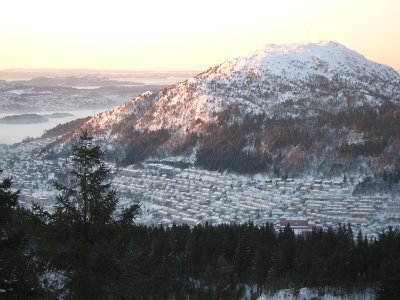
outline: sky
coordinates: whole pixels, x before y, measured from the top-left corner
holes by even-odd
[[[184,0],[35,0],[2,0],[0,16],[0,69],[21,68],[109,69],[132,70],[202,70],[232,58],[250,53],[268,44],[283,44],[325,41],[335,41],[361,53],[367,58],[400,70],[400,0],[392,0],[240,0],[204,0],[198,1]]]

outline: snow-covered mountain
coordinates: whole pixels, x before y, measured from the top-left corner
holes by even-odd
[[[191,153],[193,159],[193,149],[200,151],[211,142],[212,136],[221,138],[232,126],[237,125],[236,133],[243,136],[236,151],[261,155],[265,161],[275,161],[279,157],[280,165],[295,150],[303,152],[312,144],[323,144],[315,159],[307,159],[305,165],[316,164],[321,161],[326,149],[337,147],[336,156],[340,155],[337,149],[344,144],[352,145],[352,137],[358,136],[356,145],[368,142],[371,135],[365,136],[364,128],[358,128],[347,119],[375,112],[380,121],[385,113],[397,111],[400,103],[400,74],[391,68],[371,61],[354,51],[334,42],[322,42],[317,44],[269,45],[247,56],[236,58],[213,67],[189,80],[168,87],[158,92],[147,92],[116,108],[98,115],[86,122],[83,127],[120,145],[124,145],[125,150],[138,141],[149,141],[148,134],[153,133],[153,148],[158,150],[149,154],[164,156]],[[321,126],[329,131],[334,141],[320,141],[320,136],[316,137],[315,126]],[[304,141],[296,139],[307,131],[308,140]],[[283,142],[274,142],[282,133],[285,137]],[[400,133],[389,133],[388,141]],[[390,115],[389,120],[397,120],[398,115]],[[382,151],[390,145],[385,142]],[[323,119],[331,123],[323,124]],[[344,115],[348,118],[343,122]]]
[[[195,121],[211,122],[215,113],[225,109],[230,105],[238,105],[244,113],[258,114],[262,113],[272,116],[281,115],[285,117],[294,117],[304,113],[310,114],[320,109],[331,111],[366,105],[377,108],[383,100],[400,101],[400,74],[387,66],[378,64],[368,60],[361,55],[335,42],[324,42],[316,44],[296,45],[269,45],[245,57],[240,57],[213,67],[191,79],[169,87],[157,93],[148,92],[113,110],[97,116],[92,122],[97,128],[107,130],[116,124],[125,123],[129,120],[131,126],[136,129],[169,129],[192,128]],[[292,108],[281,112],[284,103],[293,103]]]

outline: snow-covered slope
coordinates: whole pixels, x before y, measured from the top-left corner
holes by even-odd
[[[398,79],[398,75],[389,67],[375,63],[366,59],[360,54],[345,47],[339,43],[331,42],[323,42],[316,44],[267,45],[265,47],[244,58],[238,58],[223,64],[218,69],[219,73],[227,73],[248,71],[253,69],[264,73],[259,75],[270,75],[282,77],[294,82],[301,80],[308,80],[310,76],[315,75],[324,76],[331,80],[336,75],[347,77],[348,80],[363,79],[367,78],[375,79],[378,75],[379,79],[392,80]]]
[[[100,114],[87,121],[75,134],[82,129],[87,129],[108,141],[113,141],[108,145],[120,154],[115,154],[116,159],[126,159],[126,163],[133,163],[138,158],[130,159],[140,152],[140,159],[153,155],[169,156],[185,155],[206,168],[217,169],[231,168],[250,171],[256,169],[285,170],[296,172],[310,168],[328,170],[339,173],[346,168],[358,169],[360,164],[356,157],[365,156],[370,160],[362,164],[374,170],[393,169],[394,162],[398,157],[400,121],[400,74],[389,67],[373,62],[335,42],[324,42],[316,44],[294,45],[268,45],[248,56],[236,58],[213,67],[189,80],[170,86],[158,92],[147,92],[114,109]],[[372,118],[376,124],[371,127]],[[245,161],[241,166],[237,161]]]
[[[195,125],[201,121],[206,123],[212,121],[214,115],[232,105],[237,105],[244,113],[259,114],[263,113],[270,116],[291,117],[314,114],[320,110],[334,112],[351,107],[365,106],[378,107],[383,100],[400,101],[400,75],[390,67],[373,62],[335,42],[323,42],[316,44],[294,45],[269,45],[245,57],[240,57],[213,67],[191,79],[171,86],[157,93],[146,93],[115,109],[97,116],[86,125],[90,127],[94,127],[99,131],[103,130],[111,132],[112,127],[117,125],[139,130],[147,129],[154,130],[163,128],[170,130],[187,129],[196,130]]]

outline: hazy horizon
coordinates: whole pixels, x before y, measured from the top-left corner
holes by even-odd
[[[85,1],[16,0],[3,3],[4,14],[0,20],[0,58],[0,69],[33,68],[164,71],[169,70],[201,70],[238,56],[243,56],[268,44],[284,44],[326,41],[336,41],[362,54],[368,59],[400,69],[400,36],[396,33],[400,27],[400,20],[397,15],[400,10],[400,2],[395,0],[380,2],[371,0],[363,1],[334,0],[320,1],[315,0],[259,1],[235,2],[206,0],[198,4],[190,3],[179,0],[135,2],[121,0],[107,1]]]
[[[54,78],[69,77],[71,76],[81,78],[88,76],[106,77],[110,79],[116,79],[132,81],[136,81],[143,78],[145,83],[150,78],[152,83],[157,82],[157,79],[165,78],[164,79],[172,77],[184,79],[192,77],[202,71],[202,70],[146,70],[111,70],[89,69],[69,69],[47,68],[36,68],[32,69],[26,68],[18,68],[14,69],[0,69],[0,80],[12,81],[27,80],[41,77]],[[170,82],[165,80],[162,84]],[[171,80],[173,84],[176,80]]]

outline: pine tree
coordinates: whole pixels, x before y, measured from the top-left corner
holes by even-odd
[[[254,256],[254,275],[253,273],[255,283],[256,283],[259,290],[259,294],[261,294],[261,289],[265,287],[270,269],[272,265],[272,245],[271,241],[260,240],[257,244]]]
[[[381,281],[378,285],[376,292],[376,299],[381,300],[398,299],[400,292],[399,279],[400,281],[400,259],[398,258],[394,260],[385,261],[382,265],[383,270],[383,277]]]
[[[2,230],[5,224],[11,220],[12,211],[14,210],[17,204],[18,200],[18,196],[19,192],[15,190],[15,192],[11,191],[11,185],[12,183],[11,178],[6,178],[1,182],[0,183],[0,225]],[[3,171],[4,170],[0,170],[0,175]],[[0,233],[3,234],[3,232]]]
[[[30,215],[27,211],[18,207],[18,203],[19,191],[14,191],[11,189],[12,183],[12,178],[5,178],[0,183],[0,298],[26,299],[43,298],[42,290],[39,284],[39,278],[41,270],[36,261],[33,249],[29,248],[30,237],[26,230]]]
[[[115,221],[113,216],[118,200],[116,190],[112,189],[109,182],[106,182],[109,172],[102,160],[104,154],[99,145],[94,145],[91,137],[86,130],[80,136],[79,142],[72,147],[72,160],[74,169],[71,173],[70,186],[59,183],[55,183],[56,189],[61,192],[56,201],[55,211],[51,218],[52,223],[67,224],[77,228],[77,232],[87,241],[91,238],[91,231],[99,226],[111,223]]]
[[[56,200],[55,210],[53,214],[44,213],[42,208],[35,207],[41,217],[45,217],[46,230],[41,257],[44,261],[48,261],[50,272],[61,273],[65,278],[62,293],[73,299],[108,299],[112,295],[117,296],[122,290],[117,286],[123,282],[124,267],[119,259],[117,250],[119,238],[126,226],[130,224],[140,208],[136,203],[122,212],[122,218],[117,218],[115,213],[118,202],[117,191],[111,187],[111,183],[108,179],[110,171],[102,161],[104,154],[99,145],[94,144],[93,139],[86,130],[80,136],[78,142],[72,148],[72,157],[73,169],[69,175],[69,184],[55,183],[55,187],[60,193]]]

